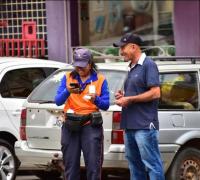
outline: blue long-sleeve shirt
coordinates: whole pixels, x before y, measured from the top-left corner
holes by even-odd
[[[108,109],[110,104],[109,101],[109,92],[107,80],[105,79],[102,85],[101,92],[100,96],[96,96],[94,103],[99,109],[106,110]],[[57,90],[57,93],[55,97],[55,104],[59,106],[64,104],[69,96],[70,96],[70,93],[67,88],[66,83],[67,85],[67,80],[66,75],[64,75],[59,86]],[[88,83],[89,84],[92,80],[92,82],[98,80],[98,77],[96,72],[92,72],[91,76],[83,83],[81,80],[79,75],[78,75],[74,78],[77,79],[80,85],[81,90],[85,90],[84,89]]]

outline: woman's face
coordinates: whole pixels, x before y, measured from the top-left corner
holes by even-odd
[[[91,64],[88,64],[87,66],[83,68],[84,67],[77,67],[79,66],[75,67],[76,72],[81,76],[79,77],[86,77],[90,74],[91,70]]]

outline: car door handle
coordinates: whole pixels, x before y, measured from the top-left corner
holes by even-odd
[[[21,114],[21,110],[19,109],[18,109],[12,112],[13,117],[14,116],[17,116]]]

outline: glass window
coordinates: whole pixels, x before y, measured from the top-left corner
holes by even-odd
[[[62,78],[66,72],[67,71],[60,71],[58,72],[57,72],[51,76],[43,83],[41,85],[37,90],[33,92],[33,93],[28,100],[32,102],[41,102],[45,101],[52,102],[54,101],[54,98],[56,94],[57,89],[60,83]],[[46,93],[46,92],[48,88],[48,93]]]
[[[182,72],[178,73],[163,73],[160,75],[161,89],[161,96],[159,106],[160,109],[166,109],[187,110],[194,110],[198,108],[198,94],[197,73],[193,72]]]
[[[173,9],[174,1],[160,1],[138,0],[123,1],[121,0],[110,0],[106,1],[102,0],[96,0],[90,1],[80,0],[80,16],[81,38],[81,45],[98,46],[98,45],[105,46],[112,45],[112,43],[120,38],[124,33],[131,32],[139,34],[143,39],[146,43],[147,46],[158,45],[174,45],[173,30]]]
[[[108,70],[104,71],[105,70],[101,71],[105,76],[108,82],[110,97],[110,103],[111,105],[114,104],[115,98],[115,94],[118,90],[123,89],[124,82],[126,77],[127,73],[123,71],[118,71]]]
[[[53,73],[53,72],[57,70],[57,68],[43,68],[44,74],[45,72],[46,77]]]
[[[0,86],[0,90],[2,97],[11,97],[11,93],[6,82],[6,78],[3,78],[3,79]]]
[[[5,97],[12,98],[26,98],[39,83],[41,82],[56,69],[54,68],[28,68],[24,69],[19,69],[10,71],[6,73],[1,82],[0,87],[1,96],[5,98]]]
[[[38,89],[35,90],[28,100],[31,102],[53,102],[56,94],[56,92],[62,78],[66,72],[67,71],[59,71],[55,73],[43,83],[41,85]],[[104,70],[100,70],[100,72],[104,74],[108,82],[109,89],[110,95],[110,103],[113,104],[114,104],[114,99],[115,101],[114,95],[116,91],[123,88],[123,84],[126,76],[126,72],[122,71]],[[48,93],[46,93],[46,91],[48,88]]]

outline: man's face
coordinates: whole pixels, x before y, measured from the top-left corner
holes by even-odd
[[[128,44],[120,48],[120,52],[121,56],[125,57],[124,58],[125,63],[126,62],[134,59],[134,55],[136,48],[134,44]]]

